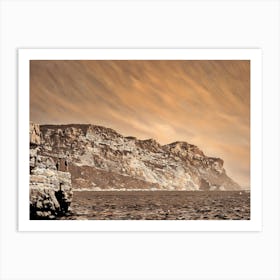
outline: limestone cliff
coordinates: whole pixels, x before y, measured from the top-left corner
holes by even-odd
[[[45,156],[40,153],[44,149],[41,143],[41,134],[39,125],[30,123],[30,219],[52,219],[58,217],[56,216],[64,215],[69,212],[70,208],[69,208],[73,195],[71,181],[71,174],[65,170],[58,169],[58,163],[61,159],[49,156]]]
[[[139,140],[134,137],[125,137],[109,128],[93,125],[84,125],[71,124],[67,125],[43,125],[39,128],[41,134],[39,156],[43,159],[55,162],[49,164],[64,171],[68,170],[71,174],[73,189],[108,190],[219,190],[235,190],[240,188],[238,184],[228,177],[224,168],[222,159],[206,156],[197,146],[184,142],[176,142],[162,146],[153,139]]]

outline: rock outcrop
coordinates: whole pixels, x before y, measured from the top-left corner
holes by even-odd
[[[41,163],[36,163],[38,168],[44,161],[45,169],[52,170],[59,169],[64,171],[68,170],[71,174],[72,185],[74,190],[86,189],[91,190],[235,190],[240,189],[239,185],[226,175],[222,159],[206,156],[197,146],[184,142],[176,142],[162,146],[153,139],[139,140],[134,137],[125,137],[113,130],[102,126],[71,124],[67,125],[40,125],[40,148],[36,153],[41,159]],[[37,170],[33,175],[37,177]],[[59,183],[55,183],[56,189]]]
[[[71,174],[66,170],[59,168],[59,164],[62,158],[57,158],[50,156],[45,156],[41,153],[44,149],[41,142],[41,134],[39,125],[31,123],[30,126],[30,219],[53,219],[59,216],[69,213],[73,194],[71,180]]]
[[[40,128],[38,124],[35,124],[31,122],[30,124],[30,128],[29,132],[30,136],[30,144],[33,145],[39,145],[40,143],[40,139],[41,137],[40,132]]]

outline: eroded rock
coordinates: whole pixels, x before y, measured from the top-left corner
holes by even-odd
[[[74,189],[105,190],[147,190],[152,189],[161,190],[239,190],[240,186],[227,175],[223,166],[224,162],[221,158],[207,157],[197,146],[184,142],[176,142],[162,146],[153,139],[141,140],[134,137],[125,137],[109,128],[93,125],[68,124],[70,125],[42,125],[40,129],[41,133],[41,149],[37,152],[40,156],[54,159],[56,168],[71,173],[72,177],[72,185]]]
[[[70,211],[70,206],[73,196],[71,178],[71,174],[64,169],[59,169],[59,163],[62,159],[54,157],[41,155],[41,151],[45,149],[42,146],[40,129],[39,125],[34,124],[30,124],[30,219],[53,219],[58,216],[67,215]],[[63,159],[64,163],[67,159]]]

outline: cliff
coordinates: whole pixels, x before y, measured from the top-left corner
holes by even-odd
[[[176,142],[162,146],[153,139],[141,140],[134,137],[125,137],[113,130],[102,126],[71,124],[67,125],[40,125],[40,148],[36,153],[45,163],[43,169],[52,170],[58,169],[62,172],[68,171],[71,175],[72,186],[74,190],[88,189],[93,190],[235,190],[240,189],[239,185],[226,175],[223,159],[206,156],[197,146],[184,142]],[[56,170],[58,181],[63,181]],[[34,138],[39,132],[33,132]],[[37,173],[33,171],[33,175],[37,177]],[[59,183],[55,183],[56,190]],[[66,178],[64,184],[68,184]]]
[[[41,153],[44,149],[41,139],[40,125],[36,124],[30,123],[30,219],[53,219],[59,216],[67,214],[69,212],[73,194],[71,180],[71,174],[65,170],[60,170],[58,167],[58,163],[61,159],[50,156],[45,156]]]

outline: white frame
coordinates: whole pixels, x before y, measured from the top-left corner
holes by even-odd
[[[149,1],[135,0],[129,1],[47,0],[0,0],[0,132],[0,261],[0,280],[58,280],[89,280],[93,279],[108,280],[116,279],[129,280],[133,279],[176,280],[188,279],[199,280],[254,280],[280,280],[279,264],[280,260],[280,177],[279,172],[280,164],[280,128],[280,85],[279,81],[280,71],[280,4],[279,0],[223,0],[191,0],[177,1],[163,0]],[[17,48],[123,48],[261,48],[263,64],[262,79],[263,86],[262,115],[263,132],[262,137],[262,168],[263,179],[262,198],[262,231],[254,232],[104,232],[18,232],[18,186],[19,180],[18,173],[18,77]],[[63,259],[59,251],[64,253]]]
[[[262,76],[261,53],[261,49],[18,49],[18,73],[19,85],[18,89],[19,103],[19,113],[18,117],[19,129],[19,164],[18,168],[19,172],[19,185],[18,230],[21,231],[261,231],[262,227],[262,159],[260,151],[262,150],[262,94],[261,90],[262,86]],[[169,221],[112,221],[108,220],[104,221],[92,220],[81,221],[75,220],[55,220],[50,221],[29,219],[29,72],[30,60],[134,60],[132,59],[144,60],[220,60],[251,60],[251,66],[251,168],[251,220],[205,220]]]

